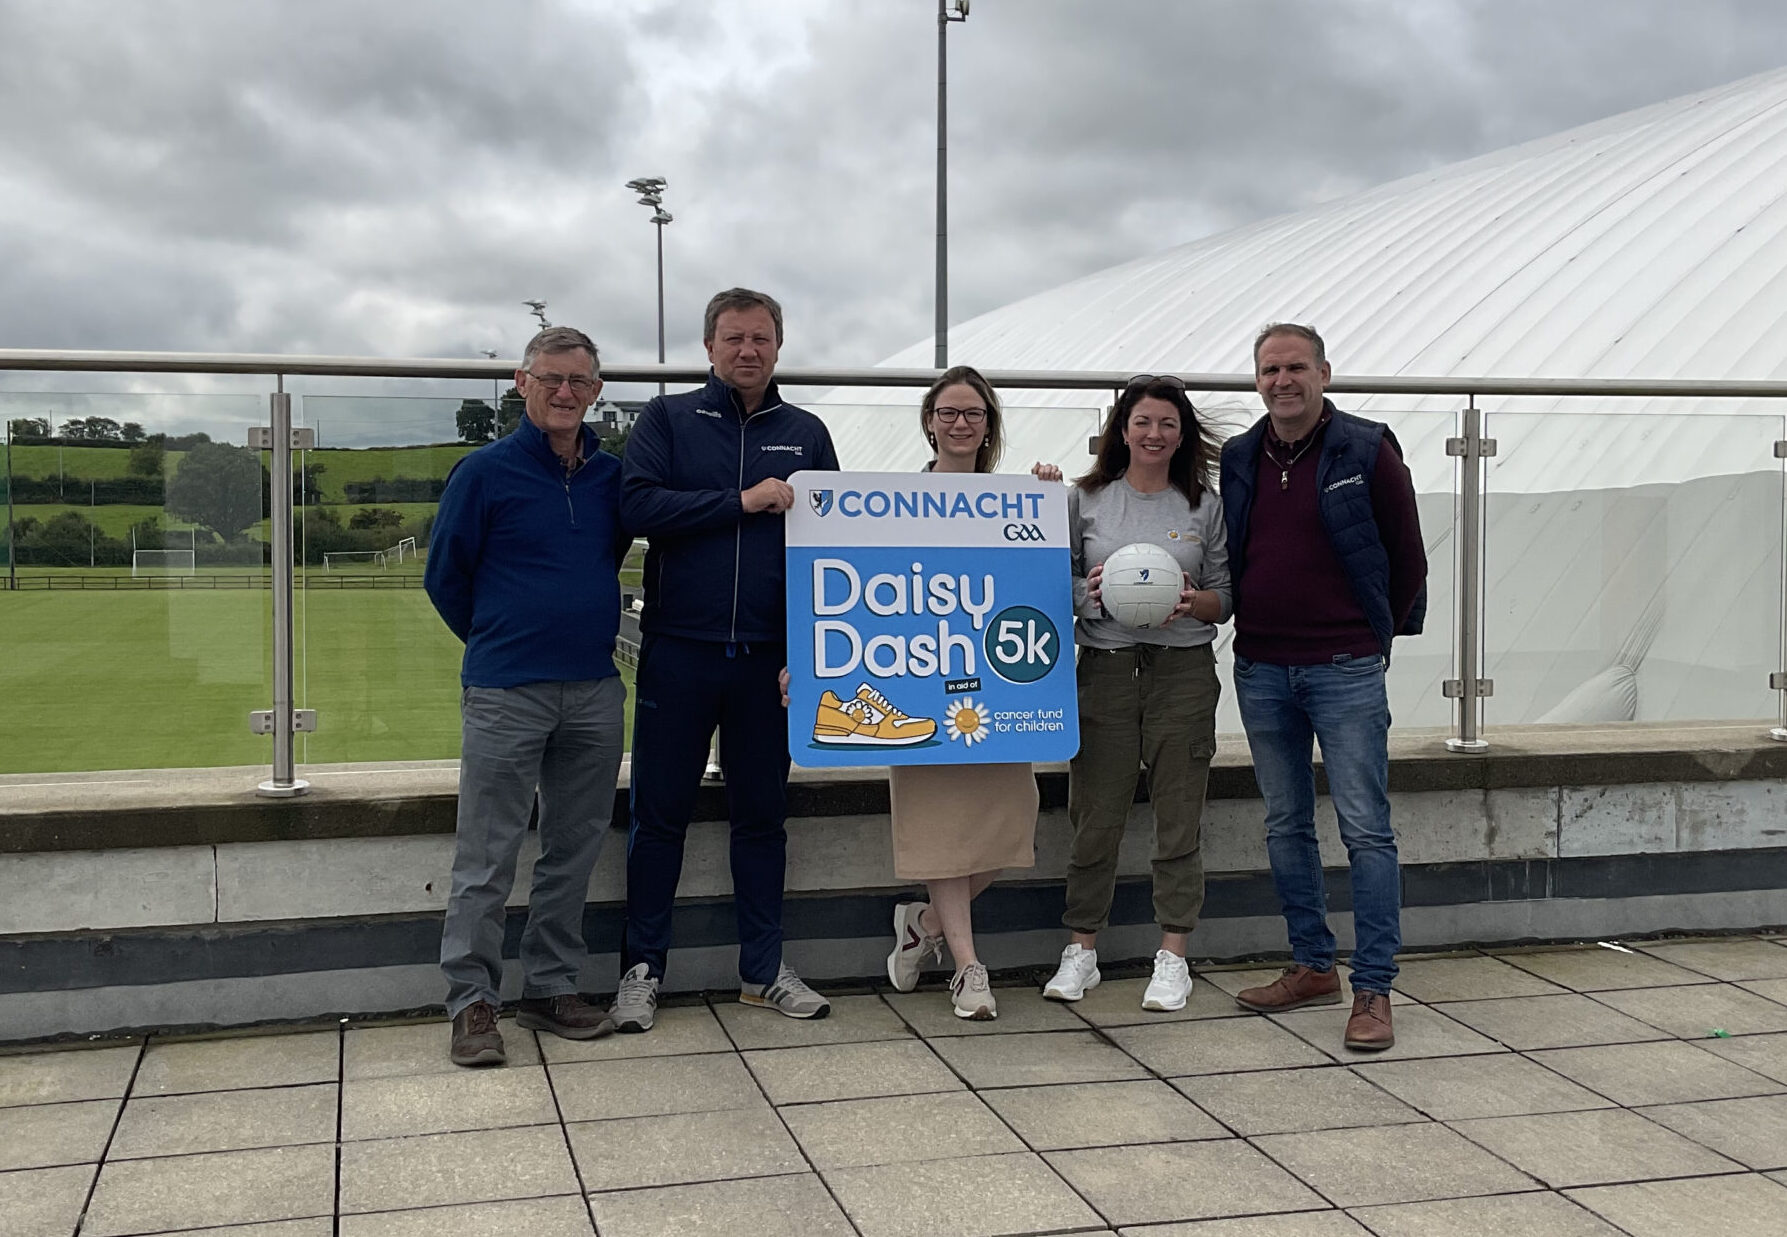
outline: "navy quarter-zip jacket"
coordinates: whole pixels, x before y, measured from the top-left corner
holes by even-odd
[[[582,426],[583,464],[569,475],[542,431],[524,416],[513,433],[464,456],[450,472],[432,530],[424,577],[427,594],[449,628],[466,643],[461,685],[503,689],[531,683],[589,681],[617,674],[613,654],[619,619],[618,568],[631,543],[620,521],[620,460],[600,450],[598,438],[589,426]]]
[[[711,373],[700,390],[654,398],[645,405],[629,437],[623,466],[622,515],[629,534],[648,537],[641,632],[720,642],[785,641],[784,516],[778,513],[743,513],[741,492],[768,478],[784,479],[800,470],[837,470],[839,466],[828,429],[814,414],[782,402],[778,388],[772,381],[758,410],[747,417],[738,393]]]

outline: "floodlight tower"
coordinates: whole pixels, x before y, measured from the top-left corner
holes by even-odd
[[[946,67],[947,29],[952,22],[966,22],[971,0],[938,0],[938,92],[937,113],[936,242],[934,362],[939,371],[948,367],[947,289],[947,170],[946,154],[947,108]]]
[[[673,216],[662,207],[662,195],[668,183],[664,177],[641,177],[627,182],[627,188],[639,194],[638,204],[650,206],[654,212],[650,221],[657,228],[657,302],[658,360],[661,365],[665,362],[665,334],[663,248],[663,228],[673,221]],[[664,394],[664,384],[660,383],[660,394]]]

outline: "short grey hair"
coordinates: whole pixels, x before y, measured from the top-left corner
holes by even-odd
[[[591,359],[593,369],[599,372],[600,362],[597,347],[584,332],[568,326],[551,326],[541,330],[529,341],[524,352],[522,368],[530,370],[535,359],[542,354],[552,354],[578,350],[586,351]]]
[[[1253,345],[1253,359],[1257,370],[1260,349],[1268,339],[1278,336],[1291,336],[1307,340],[1312,346],[1315,362],[1318,367],[1326,362],[1325,345],[1322,337],[1313,326],[1286,322],[1272,322],[1263,327],[1257,335]]]
[[[761,307],[768,311],[774,324],[778,348],[783,342],[783,315],[781,306],[775,299],[765,294],[741,287],[735,287],[716,294],[709,301],[705,311],[703,331],[703,344],[711,343],[715,336],[719,314],[728,311],[742,311]]]

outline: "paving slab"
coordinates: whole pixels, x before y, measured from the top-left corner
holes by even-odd
[[[906,1024],[877,994],[830,997],[831,1012],[823,1019],[793,1019],[770,1010],[718,999],[711,1008],[736,1046],[742,1050],[908,1039],[914,1034]]]
[[[780,1119],[766,1103],[754,1108],[617,1119],[568,1125],[567,1132],[585,1190],[592,1192],[644,1186],[659,1186],[803,1172],[809,1167]]]
[[[335,1218],[327,1216],[303,1219],[196,1229],[187,1229],[155,1235],[157,1237],[335,1237]]]
[[[1697,1046],[1778,1082],[1787,1083],[1787,1034],[1768,1034],[1764,1035],[1707,1040]]]
[[[1499,959],[1557,985],[1580,992],[1690,983],[1707,977],[1645,953],[1596,947],[1561,950],[1539,950],[1497,954]]]
[[[1720,938],[1674,943],[1645,944],[1636,946],[1652,956],[1720,980],[1747,980],[1787,978],[1787,949],[1777,943],[1756,938]]]
[[[1666,1038],[1668,1034],[1580,993],[1555,996],[1515,998],[1442,1004],[1435,1009],[1508,1047],[1520,1051],[1616,1043],[1628,1043]]]
[[[96,1169],[90,1165],[56,1167],[0,1173],[0,1215],[7,1217],[8,1237],[70,1237],[80,1219]]]
[[[0,1108],[0,1171],[95,1163],[100,1159],[117,1118],[121,1101],[115,1099]]]
[[[1196,1104],[1242,1136],[1418,1122],[1428,1120],[1425,1115],[1341,1066],[1331,1065],[1327,1067],[1177,1078],[1173,1084]]]
[[[1787,1169],[1787,1096],[1770,1096],[1642,1108],[1636,1111],[1688,1138],[1751,1169]]]
[[[1326,1210],[1131,1227],[1121,1230],[1119,1237],[1372,1237],[1368,1230],[1341,1211]]]
[[[1732,1098],[1781,1092],[1782,1084],[1707,1052],[1698,1045],[1673,1040],[1656,1043],[1553,1050],[1530,1054],[1534,1060],[1627,1107]]]
[[[1408,1202],[1535,1189],[1538,1183],[1443,1125],[1421,1124],[1263,1136],[1252,1142],[1334,1204],[1348,1208],[1383,1203]]]
[[[1720,1029],[1734,1036],[1787,1031],[1787,1007],[1731,984],[1721,983],[1601,993],[1595,999],[1681,1039],[1707,1038]]]
[[[1002,987],[993,990],[998,1006],[998,1018],[988,1021],[977,1021],[955,1017],[952,1001],[947,991],[918,991],[910,993],[888,993],[883,998],[914,1031],[927,1038],[968,1035],[993,1035],[1028,1032],[1083,1029],[1088,1024],[1066,1003],[1044,1000],[1033,987]]]
[[[150,1041],[133,1087],[132,1095],[155,1095],[335,1082],[340,1074],[340,1034],[334,1031],[293,1034],[266,1034],[202,1040]]]
[[[1108,1033],[1112,1041],[1149,1069],[1166,1077],[1322,1065],[1330,1058],[1269,1019],[1256,1015],[1244,1018],[1194,1021],[1157,1025],[1114,1027]]]
[[[1167,1084],[1153,1080],[1000,1089],[982,1092],[980,1096],[1035,1150],[1042,1151],[1230,1137],[1230,1132]]]
[[[853,1229],[816,1175],[797,1175],[592,1194],[588,1201],[602,1237],[736,1237],[741,1231],[768,1234],[798,1234],[802,1237],[856,1237]]]
[[[447,1020],[391,1026],[351,1027],[343,1035],[342,1077],[348,1080],[464,1072],[463,1067],[455,1066],[449,1058],[451,1024]],[[542,1057],[535,1033],[517,1027],[512,1016],[498,1020],[509,1068],[539,1065]]]
[[[564,1237],[591,1237],[592,1226],[587,1205],[581,1197],[569,1196],[341,1216],[339,1237],[439,1237],[445,1233],[456,1237]]]
[[[132,1099],[125,1107],[108,1155],[113,1160],[335,1142],[337,1118],[337,1088],[333,1083],[299,1087],[227,1091]]]
[[[1147,1071],[1133,1059],[1089,1029],[1080,1031],[1025,1033],[1003,1037],[943,1038],[931,1042],[930,1047],[975,1089],[1061,1083],[1115,1081],[1147,1078]]]
[[[1566,989],[1494,957],[1472,956],[1459,958],[1401,961],[1394,989],[1424,1003],[1446,1002],[1562,994]]]
[[[962,1090],[963,1082],[921,1041],[909,1038],[905,1040],[839,1044],[744,1053],[745,1062],[773,1103],[782,1104]]]
[[[1508,1234],[1512,1237],[1623,1237],[1618,1230],[1564,1197],[1550,1193],[1527,1193],[1360,1208],[1353,1213],[1379,1237],[1483,1237],[1487,1234]]]
[[[1445,1121],[1613,1107],[1613,1102],[1527,1058],[1513,1054],[1366,1063],[1353,1066],[1353,1071],[1434,1119]]]
[[[1787,1007],[1787,979],[1771,979],[1765,980],[1739,981],[1737,986]]]
[[[119,1098],[125,1094],[141,1053],[140,1045],[94,1049],[73,1049],[0,1056],[0,1108],[62,1102]]]
[[[955,1092],[790,1105],[778,1112],[815,1167],[820,1170],[1025,1151],[1025,1145],[984,1101],[991,1097]]]
[[[1757,1174],[1737,1177],[1709,1177],[1690,1180],[1667,1180],[1572,1190],[1566,1196],[1611,1222],[1633,1237],[1683,1237],[1687,1234],[1717,1234],[1721,1237],[1781,1237],[1783,1216],[1787,1216],[1787,1187]]]
[[[540,1049],[547,1061],[553,1064],[577,1061],[596,1061],[734,1051],[733,1045],[713,1012],[704,1004],[663,1007],[657,1011],[651,1031],[646,1033],[612,1034],[596,1040],[569,1040],[547,1033],[538,1036]]]
[[[562,1129],[554,1125],[441,1134],[347,1143],[340,1147],[340,1210],[342,1214],[577,1194],[578,1185]]]
[[[1343,1047],[1344,1028],[1350,1013],[1350,1005],[1301,1010],[1272,1017],[1271,1021],[1296,1034],[1331,1060],[1350,1064],[1370,1060],[1390,1060],[1497,1053],[1507,1051],[1503,1046],[1433,1008],[1413,1004],[1393,1005],[1395,1042],[1391,1048],[1374,1052],[1362,1052]]]
[[[1324,1200],[1255,1148],[1238,1139],[1052,1152],[1045,1159],[1112,1223],[1120,1227],[1258,1213],[1314,1209],[1324,1206]]]
[[[1453,1128],[1554,1189],[1665,1177],[1680,1177],[1736,1171],[1738,1164],[1632,1112],[1618,1108],[1591,1111],[1494,1118],[1453,1123]]]
[[[956,1237],[982,1237],[1100,1226],[1100,1217],[1036,1154],[1021,1153],[828,1170],[822,1175],[862,1237],[927,1237],[944,1232]]]
[[[1072,1009],[1076,1015],[1097,1026],[1114,1026],[1243,1016],[1249,1012],[1236,1005],[1230,992],[1196,975],[1185,1007],[1178,1011],[1147,1011],[1140,1007],[1149,979],[1145,977],[1103,981],[1077,1002],[1060,1004]]]
[[[558,1122],[558,1114],[543,1066],[509,1067],[498,1069],[460,1069],[450,1074],[429,1074],[356,1080],[344,1083],[341,1101],[341,1136],[344,1141],[553,1123]]]
[[[763,1103],[763,1094],[736,1054],[708,1055],[581,1062],[549,1067],[562,1118],[569,1122],[755,1107]]]
[[[108,1162],[102,1167],[82,1231],[84,1237],[99,1237],[330,1215],[335,1199],[335,1148],[328,1144]]]

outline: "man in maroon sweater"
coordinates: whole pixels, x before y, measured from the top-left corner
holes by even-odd
[[[1325,883],[1315,829],[1312,740],[1318,741],[1350,868],[1355,947],[1351,961],[1354,1002],[1343,1040],[1348,1048],[1379,1051],[1394,1044],[1389,995],[1400,941],[1400,875],[1387,791],[1389,710],[1384,682],[1393,635],[1419,633],[1425,608],[1426,563],[1411,478],[1393,434],[1382,424],[1340,412],[1323,395],[1331,374],[1321,336],[1308,326],[1275,323],[1262,330],[1254,345],[1256,384],[1268,414],[1222,449],[1221,482],[1234,592],[1236,696],[1265,805],[1269,858],[1288,929],[1294,963],[1274,983],[1238,993],[1240,1005],[1264,1013],[1341,1001],[1334,936],[1327,923]]]

